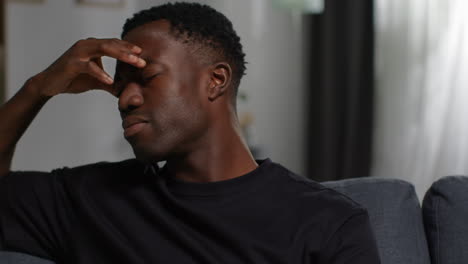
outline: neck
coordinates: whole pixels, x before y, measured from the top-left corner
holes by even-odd
[[[225,120],[217,122],[215,126],[211,128],[203,138],[197,148],[182,157],[167,160],[167,168],[170,175],[184,181],[195,182],[212,182],[230,179],[243,175],[253,170],[258,166],[251,153],[241,134],[237,119],[235,115],[229,115],[228,118],[221,118],[216,120]]]

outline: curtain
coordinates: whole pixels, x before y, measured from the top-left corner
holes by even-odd
[[[402,178],[415,184],[418,195],[421,199],[430,184],[441,176],[455,174],[468,174],[468,24],[468,2],[464,0],[391,0],[376,0],[376,62],[377,66],[376,111],[374,155],[372,174],[378,176]]]
[[[309,56],[306,75],[310,77],[307,79],[309,93],[307,102],[309,106],[308,129],[308,175],[315,180],[335,180],[347,178],[369,176],[371,152],[373,109],[373,53],[374,49],[373,38],[373,0],[354,0],[350,1],[334,0],[326,0],[324,13],[317,15],[309,15],[304,19],[308,25],[310,38],[306,45]]]
[[[5,92],[5,69],[4,64],[5,66],[4,59],[4,23],[4,5],[5,5],[4,1],[1,1],[0,4],[0,104],[2,104],[4,100]]]

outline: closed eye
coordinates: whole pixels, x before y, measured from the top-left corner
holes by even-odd
[[[148,77],[143,78],[144,83],[146,83],[150,81],[159,75],[159,73],[152,75]]]
[[[121,76],[116,76],[114,82],[114,90],[118,92],[117,93],[116,97],[119,98],[125,88],[126,84],[129,81],[123,80],[124,79],[119,77]],[[139,81],[135,81],[141,85],[145,85],[146,84],[161,74],[159,73],[146,77],[141,77],[140,76]]]

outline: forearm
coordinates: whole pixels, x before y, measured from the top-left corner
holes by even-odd
[[[40,81],[40,75],[36,75],[27,81],[21,89],[8,101],[0,107],[0,178],[4,176],[9,172],[16,144],[29,126],[37,114],[50,97],[42,96],[39,91]]]
[[[58,59],[45,70],[27,81],[17,94],[0,108],[0,178],[4,176],[9,172],[16,144],[44,104],[53,96],[64,93],[81,93],[93,89],[101,89],[116,95],[112,78],[106,73],[102,67],[101,57],[108,56],[138,68],[145,68],[146,62],[138,56],[143,50],[133,44],[119,39],[98,39],[91,38],[77,42]]]

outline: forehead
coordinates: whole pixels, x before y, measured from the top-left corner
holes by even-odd
[[[123,40],[127,41],[138,46],[143,49],[141,56],[151,61],[172,60],[179,58],[186,58],[189,54],[189,48],[174,37],[171,32],[171,27],[170,23],[164,20],[159,20],[157,21],[151,22],[137,27],[133,29],[124,36]]]

